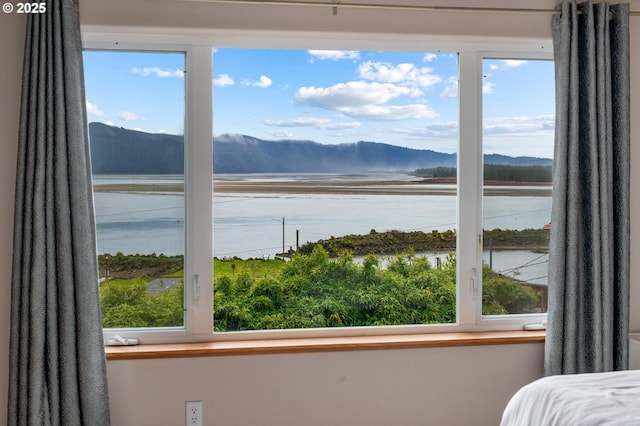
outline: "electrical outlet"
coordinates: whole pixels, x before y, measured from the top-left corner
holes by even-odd
[[[202,401],[186,401],[186,426],[203,426],[202,413]]]

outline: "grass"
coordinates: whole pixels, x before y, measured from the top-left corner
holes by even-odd
[[[272,276],[276,274],[283,268],[285,263],[281,260],[271,259],[267,260],[257,259],[252,259],[244,260],[240,259],[228,260],[221,260],[217,258],[214,258],[213,268],[215,277],[224,276],[232,276],[238,274],[246,273],[254,278],[262,278],[268,276]]]

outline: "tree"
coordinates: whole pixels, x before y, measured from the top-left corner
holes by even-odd
[[[498,274],[494,272],[487,265],[483,265],[483,315],[513,314],[529,313],[534,311],[540,304],[540,297],[538,293],[530,287],[523,283],[519,282],[513,278]]]

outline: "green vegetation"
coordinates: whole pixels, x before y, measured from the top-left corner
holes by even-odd
[[[279,259],[270,259],[266,260],[260,259],[251,259],[243,260],[239,259],[227,260],[221,260],[217,258],[214,258],[214,266],[213,266],[216,276],[228,275],[232,276],[242,274],[248,274],[254,278],[259,279],[279,273],[277,272],[284,267],[284,262]]]
[[[393,256],[383,268],[379,256],[370,254],[358,265],[347,251],[332,259],[325,249],[318,245],[308,254],[297,254],[288,262],[276,260],[214,260],[215,270],[214,289],[215,331],[390,325],[411,324],[450,323],[455,322],[456,290],[456,269],[455,256],[449,254],[437,269],[426,259],[410,252]],[[100,285],[104,327],[140,327],[181,326],[183,322],[183,288],[182,284],[154,296],[149,291],[147,278],[110,279]],[[486,265],[483,270],[484,293],[483,302],[485,314],[521,313],[534,311],[540,305],[540,296],[536,291],[512,278],[497,275]],[[159,262],[166,260],[156,257]]]
[[[523,230],[501,229],[483,230],[483,245],[486,250],[490,247],[499,250],[519,250],[548,251],[550,231],[539,228],[536,229],[528,228]]]
[[[538,312],[541,304],[541,294],[533,288],[520,282],[513,278],[494,273],[488,265],[483,265],[483,306],[482,311],[483,315],[499,315]]]
[[[420,177],[433,178],[457,178],[457,167],[436,167],[434,168],[423,168],[415,170],[414,174]]]
[[[139,278],[181,276],[183,268],[183,256],[166,256],[162,254],[158,255],[154,253],[149,255],[125,255],[119,252],[115,255],[107,254],[98,255],[98,262],[101,276],[107,276],[110,278]]]
[[[504,165],[486,164],[484,167],[484,180],[487,181],[525,182],[530,183],[548,183],[552,182],[552,166],[516,166]]]
[[[184,264],[182,256],[169,256],[152,254],[148,255],[125,255],[120,252],[114,255],[104,254],[98,256],[98,264],[101,277],[110,278],[101,284],[100,291],[102,309],[103,327],[107,328],[146,327],[170,327],[183,325],[183,304],[184,296],[182,280]],[[150,289],[153,283],[164,279],[171,282],[179,280],[181,284],[170,287],[154,295]]]
[[[484,164],[484,180],[488,181],[507,182],[548,183],[552,182],[552,166],[520,166],[489,164]],[[421,177],[430,178],[457,178],[457,168],[453,167],[436,167],[415,170],[414,174]]]
[[[433,269],[427,259],[410,255],[402,255],[392,258],[385,270],[379,267],[380,259],[373,255],[367,256],[361,265],[356,264],[350,255],[345,253],[335,260],[331,259],[325,250],[318,246],[308,255],[297,255],[287,262],[278,274],[254,280],[249,274],[216,277],[214,285],[215,331],[383,325],[449,323],[455,321],[455,262],[452,258],[444,263],[440,269]]]
[[[430,233],[419,231],[406,232],[396,231],[391,231],[380,233],[372,229],[369,234],[361,235],[352,234],[340,237],[332,237],[328,239],[302,245],[299,249],[300,254],[310,254],[317,244],[329,253],[330,257],[335,257],[344,252],[350,252],[355,255],[378,254],[393,254],[406,252],[411,250],[415,252],[434,251],[446,252],[455,250],[456,240],[456,232],[449,230],[442,232],[434,231]]]
[[[410,251],[419,252],[439,252],[454,251],[456,247],[456,233],[452,230],[441,232],[436,230],[426,233],[421,231],[403,232],[399,231],[377,232],[372,229],[369,234],[361,235],[348,235],[340,237],[332,237],[328,239],[302,245],[298,251],[302,254],[310,254],[316,245],[320,245],[329,253],[330,257],[336,257],[341,253],[347,251],[355,255],[365,255],[370,253],[391,255]],[[517,249],[528,250],[547,250],[549,241],[549,231],[540,229],[508,230],[495,229],[483,231],[484,248],[492,247],[497,250]]]
[[[184,296],[182,284],[155,296],[150,294],[146,280],[139,278],[134,278],[126,280],[118,279],[107,281],[101,284],[100,293],[102,309],[103,327],[108,328],[154,327],[183,326],[183,304]]]

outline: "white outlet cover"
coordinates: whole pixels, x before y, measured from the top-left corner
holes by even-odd
[[[185,416],[186,414],[185,424],[188,426],[203,426],[202,415],[202,401],[187,401],[186,404]]]

